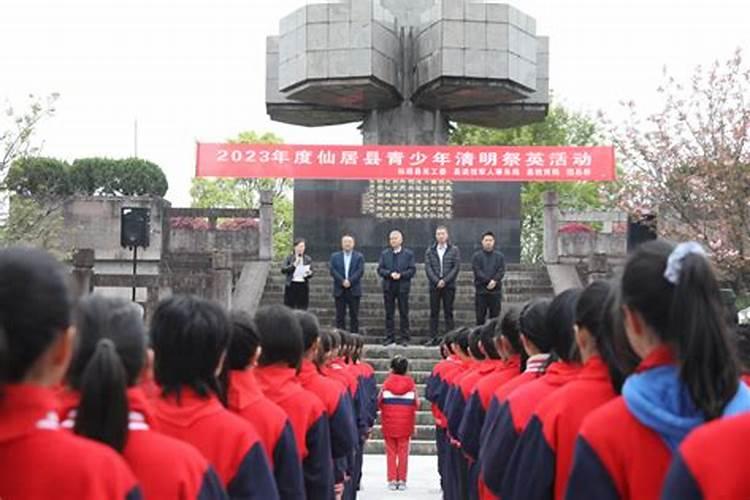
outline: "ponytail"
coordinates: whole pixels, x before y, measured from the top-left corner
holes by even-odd
[[[685,384],[695,404],[709,421],[721,415],[725,406],[735,395],[739,382],[739,367],[729,339],[717,280],[708,260],[697,243],[684,243],[676,247],[659,239],[642,245],[631,256],[626,264],[622,280],[622,302],[631,309],[639,312],[661,341],[673,348],[680,364],[680,378]]]
[[[81,378],[79,390],[81,397],[75,420],[74,432],[79,435],[102,442],[119,452],[123,451],[127,439],[128,425],[127,374],[113,342],[107,338],[103,338],[98,341],[94,352],[86,365]]]
[[[580,356],[574,338],[574,328],[576,317],[576,307],[581,291],[580,289],[568,289],[555,297],[550,304],[546,319],[546,329],[551,339],[551,345],[553,353],[560,360],[564,362],[580,362]]]
[[[700,255],[691,254],[684,258],[678,282],[675,286],[670,316],[670,323],[668,337],[675,340],[681,365],[681,377],[687,386],[696,406],[701,409],[709,420],[721,416],[725,406],[734,396],[738,388],[740,374],[734,351],[730,344],[717,282],[707,259]]]
[[[468,348],[468,352],[473,359],[480,361],[486,360],[485,354],[481,351],[480,347],[481,335],[481,331],[483,327],[479,326],[471,330],[469,337]]]
[[[497,318],[493,318],[480,328],[479,335],[480,341],[487,358],[491,360],[500,360],[501,356],[497,348],[495,341],[497,334],[498,326],[500,322]]]
[[[521,339],[520,322],[520,314],[517,308],[511,306],[507,311],[497,325],[497,329],[496,336],[505,338],[509,343],[515,354],[520,355],[521,362],[520,371],[524,372],[528,355],[523,347]]]

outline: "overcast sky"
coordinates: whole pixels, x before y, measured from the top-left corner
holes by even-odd
[[[90,156],[126,157],[133,154],[133,124],[137,118],[139,130],[138,154],[164,167],[170,182],[169,199],[178,206],[189,203],[188,191],[194,168],[195,141],[220,141],[243,130],[274,131],[290,143],[354,144],[361,141],[355,125],[312,129],[275,124],[266,117],[264,104],[265,36],[277,33],[279,17],[308,2],[301,0],[0,0],[0,101],[22,102],[23,96],[31,92],[39,94],[61,93],[57,115],[39,130],[46,155],[69,159]],[[633,99],[646,110],[654,106],[654,92],[665,64],[676,76],[688,76],[694,66],[728,58],[736,47],[750,48],[750,0],[521,0],[511,3],[537,19],[539,33],[551,36],[551,85],[556,95],[572,108],[592,112],[599,110],[616,116],[620,99]]]

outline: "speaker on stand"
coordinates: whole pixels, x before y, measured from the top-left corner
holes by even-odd
[[[132,299],[135,303],[136,297],[137,257],[137,247],[148,248],[150,241],[150,209],[139,207],[123,207],[121,210],[121,247],[133,250],[133,276]]]

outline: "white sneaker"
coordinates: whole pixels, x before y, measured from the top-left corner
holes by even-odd
[[[397,484],[398,491],[399,490],[403,491],[407,490],[407,486],[405,481],[399,481]]]
[[[399,486],[397,482],[389,482],[388,485],[388,489],[391,491],[397,491],[399,488]]]

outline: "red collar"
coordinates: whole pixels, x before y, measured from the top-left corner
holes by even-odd
[[[673,364],[677,361],[672,350],[667,345],[661,345],[656,348],[645,358],[644,358],[636,369],[636,373],[638,373],[652,369],[661,366]]]
[[[304,386],[309,383],[321,376],[315,364],[308,360],[303,360],[300,370],[297,376],[298,381]]]
[[[248,368],[244,370],[233,370],[229,372],[230,382],[227,397],[228,403],[231,408],[243,409],[246,408],[264,396],[255,375],[254,369]]]
[[[255,376],[261,389],[265,396],[275,402],[280,401],[298,392],[303,391],[302,387],[296,379],[297,373],[296,369],[281,365],[273,365],[271,366],[259,367],[255,368]]]
[[[546,371],[545,376],[551,383],[556,385],[565,383],[566,382],[580,374],[582,366],[577,363],[570,363],[558,361],[551,364]]]
[[[0,399],[0,442],[8,441],[33,432],[39,429],[52,430],[59,430],[59,419],[56,411],[58,404],[54,389],[28,384],[8,384],[3,387]]]
[[[500,371],[506,368],[506,363],[502,360],[488,359],[483,362],[481,362],[478,370],[480,375],[484,376],[497,371]]]
[[[138,385],[127,389],[127,394],[129,413],[129,426],[130,430],[147,430],[154,425],[154,420],[153,409],[144,392]],[[70,388],[65,388],[58,393],[60,418],[64,419],[61,424],[63,428],[69,429],[73,428],[76,416],[76,411],[80,403],[80,393]]]
[[[206,397],[201,397],[192,389],[183,387],[180,392],[179,399],[174,393],[166,397],[160,397],[152,400],[154,411],[158,418],[168,422],[172,425],[183,427],[190,427],[198,420],[221,412],[226,410],[216,396],[212,394]]]
[[[608,367],[599,355],[594,355],[584,364],[578,376],[579,379],[604,381],[609,380],[610,376]]]

